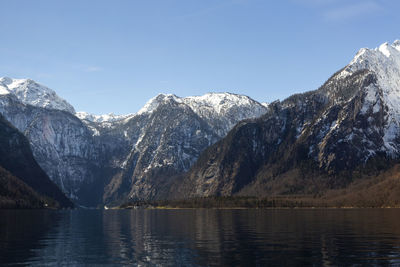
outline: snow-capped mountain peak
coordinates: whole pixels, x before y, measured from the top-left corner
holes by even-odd
[[[379,95],[377,90],[380,90],[382,99],[387,108],[387,123],[385,127],[385,134],[384,138],[385,148],[382,148],[394,152],[398,150],[391,145],[400,130],[400,40],[397,40],[391,44],[387,43],[387,42],[374,49],[362,48],[350,63],[342,72],[344,76],[347,76],[364,69],[368,70],[375,75],[377,88],[373,87],[367,88],[367,94],[373,96]],[[363,104],[366,105],[370,105],[374,101],[367,101]],[[369,108],[365,105],[364,110]]]
[[[379,46],[379,48],[377,50],[387,57],[391,57],[393,53],[395,54],[400,50],[400,46],[399,46],[394,43],[391,45],[387,42]]]
[[[362,68],[367,69],[382,67],[382,65],[393,64],[398,66],[400,63],[400,40],[397,40],[390,44],[387,42],[383,43],[378,47],[374,49],[366,48],[362,48],[358,51],[356,55],[346,68],[345,70],[351,73]]]
[[[229,93],[223,92],[225,93],[208,93],[204,95],[200,96],[192,96],[183,98],[183,102],[191,107],[195,111],[200,111],[200,109],[211,109],[215,112],[222,113],[228,109],[235,106],[252,106],[257,102],[244,95],[240,95]]]
[[[155,110],[157,109],[157,108],[160,104],[161,103],[167,100],[172,100],[179,101],[180,103],[180,98],[173,94],[165,94],[161,93],[156,96],[150,99],[150,100],[135,114],[138,115],[146,113],[151,113]]]
[[[49,88],[38,83],[30,79],[15,79],[7,77],[2,77],[0,80],[0,94],[4,94],[8,92],[16,96],[22,103],[40,107],[61,110],[69,112],[73,114],[75,113],[73,106],[63,99],[58,96],[54,91]]]
[[[226,92],[222,93],[208,93],[204,95],[199,96],[179,97],[173,94],[159,94],[148,101],[136,114],[150,113],[154,111],[159,105],[161,103],[172,100],[178,103],[183,103],[189,106],[197,113],[201,113],[200,109],[207,109],[217,113],[224,113],[224,111],[236,106],[251,106],[253,107],[255,103],[259,103],[246,96]]]
[[[385,43],[374,49],[362,48],[359,51],[350,63],[343,71],[346,76],[363,69],[371,70],[377,76],[379,85],[383,90],[384,92],[389,93],[395,91],[398,98],[400,95],[400,41],[396,40],[393,44]]]

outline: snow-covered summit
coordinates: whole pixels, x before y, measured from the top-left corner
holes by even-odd
[[[267,110],[267,106],[256,101],[247,96],[224,92],[222,93],[210,93],[200,96],[179,97],[173,94],[159,94],[150,100],[135,115],[147,114],[155,111],[159,105],[172,101],[189,107],[199,116],[213,126],[219,135],[223,136],[240,120],[258,117],[264,114]]]
[[[162,105],[179,105],[183,108],[189,108],[197,115],[209,124],[220,137],[224,136],[229,130],[241,120],[259,117],[267,112],[268,108],[268,104],[264,103],[260,103],[247,96],[230,93],[210,93],[200,96],[179,97],[173,94],[163,94],[161,93],[150,99],[137,113],[124,115],[116,115],[112,114],[102,115],[95,115],[84,112],[77,112],[75,115],[82,120],[87,123],[95,122],[101,124],[101,127],[113,128],[120,124],[128,123],[133,118],[139,116],[148,116],[155,112]]]
[[[181,102],[181,98],[180,98],[173,94],[163,94],[161,93],[156,96],[150,99],[135,115],[138,115],[146,113],[151,113],[155,110],[156,110],[159,105],[164,102],[169,100],[173,100],[177,102]]]
[[[159,94],[148,101],[137,113],[122,115],[109,114],[97,115],[84,112],[75,112],[74,107],[56,94],[53,90],[30,79],[16,79],[3,76],[0,80],[0,95],[13,95],[23,103],[39,107],[67,111],[76,116],[80,119],[87,122],[92,122],[110,125],[116,122],[122,122],[128,120],[132,117],[154,112],[161,104],[165,104],[169,102],[177,103],[191,108],[194,112],[202,118],[209,121],[214,121],[220,125],[220,120],[224,120],[223,132],[220,132],[221,136],[239,120],[261,116],[267,110],[267,106],[256,101],[247,96],[230,93],[210,93],[200,96],[179,97],[173,94]]]
[[[160,104],[166,101],[174,101],[178,103],[182,103],[187,105],[192,108],[193,111],[199,114],[203,113],[206,110],[222,115],[228,110],[234,107],[240,106],[241,107],[248,107],[254,109],[253,112],[263,114],[261,113],[265,112],[264,105],[254,100],[247,96],[224,92],[225,93],[208,93],[204,95],[200,96],[179,97],[173,94],[159,94],[147,102],[142,109],[139,110],[136,114],[150,113],[154,111]]]
[[[367,69],[374,73],[377,77],[377,82],[379,86],[383,91],[386,102],[400,114],[400,40],[396,40],[393,44],[385,43],[374,49],[362,48],[350,63],[343,71],[347,73],[353,73],[359,70]]]
[[[117,115],[116,115],[112,113],[100,115],[91,114],[86,112],[78,112],[74,114],[80,119],[83,120],[100,123],[107,122],[114,122],[123,120],[130,117],[134,115],[135,114]]]
[[[400,40],[397,40],[390,44],[387,42],[383,43],[378,47],[374,49],[364,48],[360,49],[356,55],[353,59],[345,69],[345,71],[349,72],[353,72],[360,69],[368,69],[372,71],[377,71],[378,69],[381,71],[385,71],[385,68],[391,67],[390,68],[394,67],[398,68],[400,65]]]
[[[342,76],[347,76],[360,70],[366,69],[374,73],[377,79],[376,86],[371,86],[367,88],[367,93],[369,101],[365,101],[363,109],[364,110],[368,109],[369,105],[373,105],[378,101],[376,100],[380,94],[384,104],[388,108],[387,113],[387,122],[384,139],[386,149],[393,151],[397,150],[392,145],[393,140],[395,139],[400,131],[400,40],[397,40],[390,44],[386,42],[374,49],[362,48],[358,52],[352,61],[345,68],[342,72]]]
[[[200,113],[202,109],[210,109],[219,114],[226,112],[230,108],[236,106],[240,106],[245,107],[245,106],[258,108],[258,105],[255,106],[255,104],[260,104],[247,96],[230,93],[208,93],[204,95],[200,96],[193,96],[187,97],[182,99],[184,103],[190,106],[194,110]]]
[[[2,77],[0,80],[0,94],[13,94],[23,103],[39,107],[52,109],[63,110],[69,112],[73,114],[75,113],[73,106],[63,99],[57,95],[54,91],[49,88],[38,83],[30,79],[15,79],[7,77]]]

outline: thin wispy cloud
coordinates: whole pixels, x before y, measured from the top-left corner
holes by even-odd
[[[332,4],[336,4],[344,1],[338,0],[294,0],[294,2],[312,7],[317,7],[324,6]]]
[[[0,77],[3,76],[8,76],[14,78],[28,78],[40,81],[40,80],[45,79],[53,78],[54,74],[50,72],[38,71],[38,69],[25,66],[22,65],[24,64],[13,63],[15,64],[0,64]]]
[[[71,65],[72,69],[76,70],[74,71],[85,72],[100,72],[104,70],[102,67],[94,65],[84,64],[73,64],[75,65]]]
[[[349,4],[331,9],[322,13],[323,18],[328,21],[341,21],[358,18],[359,17],[376,13],[382,11],[383,7],[376,2],[372,1],[364,1],[359,3],[353,4]]]
[[[55,76],[49,73],[38,73],[36,76],[40,79],[44,78],[48,79],[46,78],[52,78]]]
[[[352,19],[356,19],[365,16],[376,14],[385,10],[380,1],[374,0],[312,0],[292,0],[298,4],[303,5],[316,10],[324,21],[331,22],[344,22]]]
[[[100,67],[96,66],[87,66],[89,67],[85,67],[84,70],[86,72],[98,72],[104,70]]]
[[[231,0],[223,2],[225,1],[217,2],[216,0],[216,4],[210,6],[206,8],[198,10],[194,12],[186,14],[181,15],[174,18],[174,21],[180,21],[195,17],[199,17],[208,15],[218,11],[223,10],[231,6],[244,4],[248,3],[248,0]]]

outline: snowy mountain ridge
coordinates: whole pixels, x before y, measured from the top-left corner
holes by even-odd
[[[36,160],[54,182],[72,199],[83,205],[96,205],[102,201],[106,202],[123,197],[129,193],[147,197],[158,192],[152,189],[152,180],[166,172],[173,174],[188,170],[203,150],[220,139],[240,120],[261,116],[268,110],[266,106],[247,97],[228,93],[212,93],[202,96],[182,98],[174,95],[160,94],[148,101],[140,111],[135,114],[119,115],[110,114],[95,115],[84,112],[75,112],[74,108],[52,90],[29,79],[0,78],[0,112],[29,139]]]
[[[116,115],[112,113],[99,115],[91,114],[87,112],[76,112],[75,115],[76,116],[80,119],[98,123],[109,122],[114,122],[123,120],[131,117],[135,115],[136,114]]]
[[[0,95],[11,94],[18,98],[22,103],[32,105],[38,107],[61,110],[69,112],[82,120],[97,123],[102,123],[106,126],[112,126],[113,122],[118,122],[132,118],[134,116],[141,115],[145,113],[152,113],[162,103],[166,101],[172,101],[189,106],[190,108],[202,118],[207,119],[229,115],[229,112],[233,112],[232,107],[240,106],[242,111],[235,120],[239,120],[257,117],[266,112],[267,105],[258,103],[247,96],[230,93],[210,93],[200,96],[179,97],[172,94],[159,94],[151,99],[136,113],[120,115],[111,114],[105,114],[97,115],[86,112],[76,112],[72,105],[57,95],[53,90],[30,79],[15,79],[3,76],[0,80]],[[234,125],[234,121],[223,123],[225,130],[218,133],[222,135]]]
[[[2,77],[0,80],[0,94],[12,94],[16,96],[21,102],[38,107],[61,110],[69,112],[73,114],[76,112],[72,105],[57,95],[53,90],[34,81],[30,79],[15,79],[7,77]]]
[[[207,109],[211,109],[215,112],[220,114],[229,108],[234,105],[246,106],[250,106],[256,102],[247,96],[227,92],[219,93],[213,92],[198,96],[179,97],[173,94],[159,94],[147,102],[142,109],[139,110],[137,114],[150,113],[163,101],[172,100],[177,102],[186,104],[192,108],[196,113],[201,113],[200,110],[203,107],[207,107]]]
[[[360,70],[367,69],[376,75],[377,80],[376,84],[370,85],[367,89],[367,97],[362,109],[363,113],[371,108],[375,113],[379,111],[379,106],[382,102],[387,108],[387,113],[384,140],[384,145],[381,149],[382,151],[389,150],[390,153],[398,153],[400,148],[393,144],[400,130],[400,40],[396,40],[390,45],[387,41],[375,49],[361,48],[351,62],[342,71],[341,76],[346,77]]]
[[[130,119],[136,116],[150,115],[162,105],[169,102],[187,106],[200,117],[208,122],[217,129],[218,135],[223,136],[240,120],[259,117],[268,110],[268,104],[264,103],[260,103],[247,96],[226,92],[222,93],[210,93],[200,96],[179,97],[173,94],[165,94],[161,93],[151,99],[136,113],[124,115],[116,115],[112,114],[102,115],[95,115],[84,112],[77,112],[75,115],[82,120],[88,122],[100,123],[105,127],[113,127],[117,123],[125,123]]]

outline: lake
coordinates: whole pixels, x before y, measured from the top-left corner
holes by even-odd
[[[255,266],[288,265],[292,266],[313,265],[317,266],[380,265],[400,264],[400,209],[385,209],[269,210],[227,210],[199,209],[197,210],[78,210],[62,211],[40,210],[0,210],[0,265],[74,266],[103,264],[112,266],[124,265],[199,266]]]

